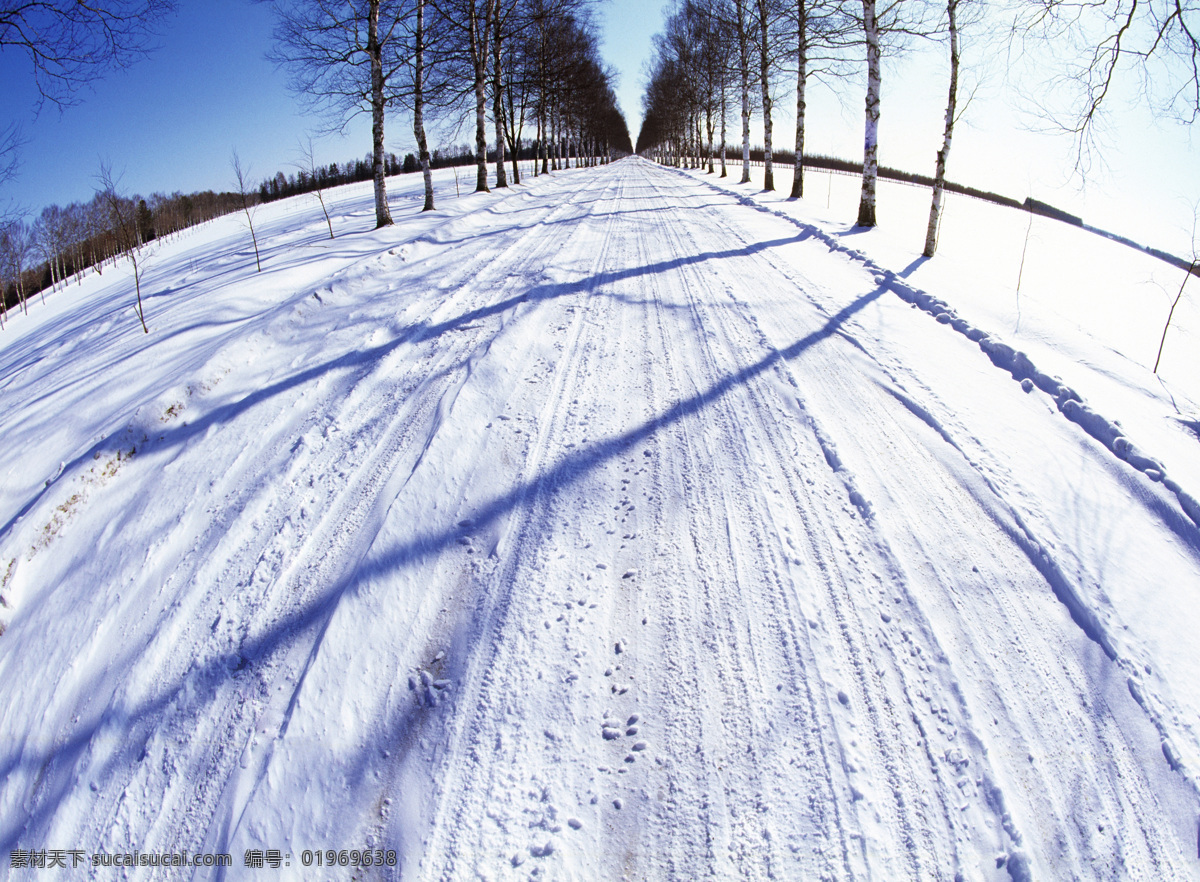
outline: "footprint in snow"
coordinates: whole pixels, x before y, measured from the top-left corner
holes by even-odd
[[[607,711],[601,724],[602,737],[607,741],[619,741],[622,737],[631,738],[639,734],[639,728],[640,716],[636,713],[630,715],[623,723],[613,715],[611,711]],[[647,741],[639,740],[634,742],[630,750],[634,752],[626,755],[624,762],[629,763],[635,762],[636,758],[634,754],[644,752],[648,747]]]
[[[451,681],[447,679],[434,679],[429,671],[422,669],[415,675],[410,675],[408,682],[409,689],[416,694],[418,703],[427,707],[436,707],[445,694],[451,687]],[[444,654],[440,653],[436,661],[440,661]]]

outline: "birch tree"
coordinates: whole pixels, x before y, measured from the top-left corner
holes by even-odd
[[[387,108],[403,85],[403,74],[407,66],[406,17],[411,11],[410,4],[394,0],[272,0],[278,22],[275,31],[275,47],[268,57],[291,72],[290,86],[314,108],[327,114],[333,130],[342,130],[352,117],[364,112],[370,113],[376,228],[392,224],[386,189],[385,117]]]
[[[881,103],[882,57],[886,41],[892,51],[898,51],[906,38],[927,35],[928,31],[924,17],[926,12],[925,4],[918,0],[862,0],[861,15],[858,22],[867,63],[867,85],[865,103],[863,171],[857,225],[863,227],[874,227],[876,223],[876,202],[878,171],[878,139]]]
[[[248,186],[248,171],[243,166],[236,150],[231,153],[231,167],[234,173],[240,205],[247,220],[256,260],[256,271],[261,273],[262,269],[256,235],[253,224],[252,201]]]
[[[134,272],[136,301],[136,312],[144,332],[149,333],[145,318],[142,300],[140,293],[140,283],[143,266],[141,250],[141,243],[137,234],[132,201],[120,194],[109,163],[102,163],[98,176],[100,187],[97,195],[109,214],[109,227],[119,253],[123,253],[130,263]]]
[[[511,30],[519,20],[517,15],[519,4],[518,0],[493,0],[493,19],[491,53],[491,84],[495,138],[496,188],[508,187],[507,172],[505,166],[505,151],[508,128],[506,118],[504,98],[507,92],[505,82],[504,47],[513,35]],[[514,183],[519,183],[519,179],[514,157]]]
[[[958,16],[959,0],[945,0],[948,20],[949,52],[949,85],[942,147],[937,153],[931,206],[923,252],[924,257],[932,258],[936,253],[946,174],[946,168],[949,156],[957,110],[960,56],[959,49]]]
[[[498,77],[495,85],[501,92],[504,139],[510,158],[513,184],[520,184],[519,156],[525,127],[533,100],[532,78],[530,74],[536,54],[536,45],[529,38],[528,22],[523,14],[524,6],[519,6],[513,19],[511,36],[504,40],[505,74],[502,78]]]
[[[468,42],[474,81],[475,117],[477,165],[477,179],[476,192],[488,192],[486,112],[486,93],[491,30],[497,0],[469,0],[465,6],[468,29]]]
[[[774,191],[772,151],[772,100],[770,86],[770,78],[772,63],[769,27],[771,15],[771,4],[766,0],[757,0],[759,32],[759,47],[760,80],[762,99],[762,112],[764,135],[764,190]]]
[[[790,47],[793,51],[796,80],[795,153],[790,198],[800,198],[804,195],[805,147],[807,135],[807,87],[810,76],[841,78],[849,76],[845,56],[847,47],[853,44],[856,31],[855,20],[844,12],[842,0],[795,0],[790,9],[788,19],[792,29]]]
[[[748,183],[750,179],[750,129],[751,109],[750,86],[750,55],[751,49],[747,18],[747,0],[734,0],[735,23],[737,38],[740,79],[742,135],[742,163],[743,167],[741,183]]]
[[[32,246],[33,240],[30,229],[23,219],[17,218],[0,224],[0,296],[7,298],[8,287],[11,286],[24,313],[28,316],[28,306],[24,281],[25,263]],[[5,298],[5,312],[7,312],[7,302]]]
[[[874,227],[876,223],[876,198],[878,167],[878,129],[880,116],[881,60],[880,34],[876,0],[863,0],[863,29],[867,60],[867,87],[865,103],[864,150],[862,182],[857,225],[863,227]]]
[[[324,190],[322,169],[319,169],[315,160],[315,153],[311,139],[300,144],[300,156],[297,164],[302,173],[307,174],[312,182],[313,190],[316,194],[326,222],[331,240],[335,238],[331,220],[324,199]]]
[[[425,197],[422,211],[434,210],[434,197],[429,153],[424,120],[425,98],[425,45],[426,33],[425,0],[416,0],[416,27],[414,37],[413,110],[413,129],[418,148],[419,160],[422,171]]]

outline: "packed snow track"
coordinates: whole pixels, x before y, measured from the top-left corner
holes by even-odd
[[[632,158],[464,199],[458,209],[321,242],[319,215],[270,215],[261,278],[233,226],[216,243],[164,245],[157,262],[167,292],[147,301],[152,334],[143,340],[109,274],[57,295],[75,305],[0,351],[8,478],[0,512],[0,576],[11,619],[0,641],[0,849],[231,853],[233,869],[189,869],[194,878],[241,878],[246,849],[281,849],[292,868],[252,871],[253,878],[304,878],[303,849],[395,849],[396,866],[329,871],[331,878],[945,880],[1198,879],[1195,688],[1170,663],[1182,647],[1146,643],[1127,628],[1123,597],[1153,597],[1162,577],[1200,587],[1200,533],[1170,492],[1114,457],[1037,390],[1027,391],[964,335],[897,296],[889,281],[805,226],[748,205],[699,178]],[[1194,639],[1192,610],[1163,613]],[[179,870],[143,868],[129,877],[175,878]],[[5,864],[0,876],[43,878]]]

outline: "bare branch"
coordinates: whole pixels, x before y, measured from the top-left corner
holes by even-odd
[[[98,77],[112,70],[127,67],[144,56],[150,49],[159,23],[174,9],[174,0],[27,0],[0,7],[0,51],[11,48],[25,55],[39,95],[39,107],[47,101],[62,108],[74,102],[76,94]]]

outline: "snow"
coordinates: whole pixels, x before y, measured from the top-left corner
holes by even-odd
[[[1185,292],[1156,378],[1149,369],[1181,272],[1116,242],[1045,219],[1035,220],[1017,298],[1014,282],[1029,216],[951,195],[938,258],[922,262],[925,192],[881,184],[877,230],[853,229],[853,179],[811,175],[808,201],[632,159],[533,179],[507,191],[457,196],[452,171],[438,173],[439,211],[421,215],[419,175],[390,180],[395,227],[375,231],[368,184],[327,193],[338,239],[330,241],[316,198],[300,197],[259,208],[260,275],[244,224],[232,215],[156,245],[146,262],[148,336],[141,333],[123,264],[53,294],[0,334],[0,616],[0,850],[229,852],[233,869],[192,868],[195,878],[240,878],[245,850],[278,848],[291,858],[281,878],[304,878],[303,849],[395,849],[398,865],[362,871],[363,878],[745,878],[844,879],[1197,878],[1200,670],[1193,636],[1200,628],[1200,433],[1197,295]],[[97,878],[167,876],[167,869],[87,869]]]

